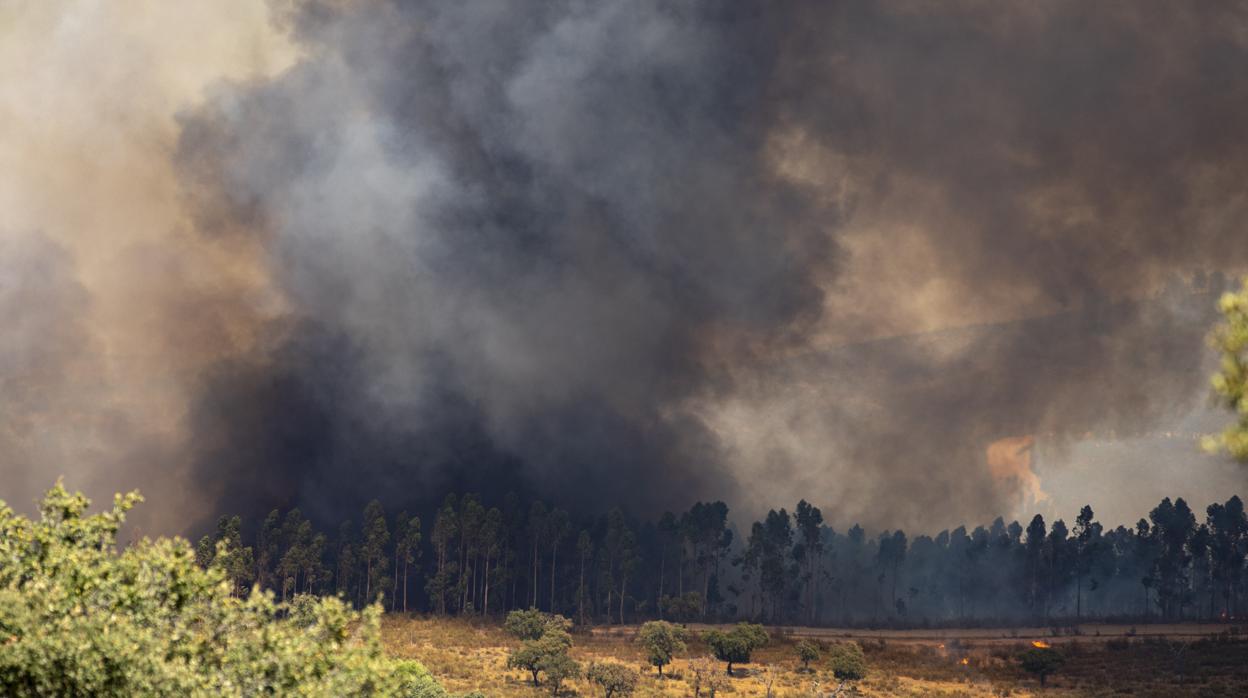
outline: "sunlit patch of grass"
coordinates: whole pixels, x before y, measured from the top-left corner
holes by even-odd
[[[867,677],[855,686],[853,696],[936,696],[976,698],[1046,696],[1248,696],[1248,643],[1226,639],[1196,641],[1184,653],[1184,677],[1174,675],[1173,647],[1164,640],[1148,639],[1115,644],[1086,642],[1064,646],[1067,663],[1042,692],[1034,678],[1024,675],[1014,659],[1026,646],[1023,642],[980,642],[953,639],[945,643],[909,644],[876,640],[862,641],[870,667]],[[453,694],[479,690],[492,698],[549,696],[545,686],[533,687],[524,673],[506,668],[507,653],[518,643],[491,621],[391,616],[383,622],[383,644],[390,655],[419,659]],[[635,694],[641,698],[679,698],[692,694],[685,678],[691,675],[690,658],[710,654],[702,641],[689,642],[689,651],[665,669],[666,678],[660,680],[628,630],[575,634],[572,656],[584,665],[592,661],[616,661],[637,670],[642,677]],[[722,693],[738,698],[765,698],[767,691],[761,677],[763,666],[775,670],[771,694],[777,698],[811,696],[832,691],[839,683],[817,661],[810,672],[802,672],[795,648],[796,638],[774,636],[771,644],[755,653],[752,664],[741,665]],[[569,682],[567,694],[599,697],[602,691],[583,680]]]

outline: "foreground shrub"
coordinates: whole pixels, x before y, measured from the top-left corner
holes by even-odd
[[[147,540],[118,551],[115,538],[127,511],[142,499],[135,493],[116,497],[111,511],[87,516],[88,499],[68,492],[58,483],[43,499],[39,521],[22,517],[0,502],[0,695],[11,696],[247,696],[261,694],[333,696],[396,696],[442,698],[446,694],[418,662],[388,660],[381,651],[378,605],[356,613],[338,598],[302,599],[295,614],[289,605],[276,603],[270,593],[237,594],[221,567],[200,568],[190,545],[180,538]]]
[[[586,673],[587,679],[603,688],[606,698],[613,698],[617,696],[626,696],[632,694],[636,687],[639,677],[638,673],[618,663],[591,663]]]

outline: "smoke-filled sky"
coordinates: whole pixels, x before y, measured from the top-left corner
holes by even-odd
[[[1245,468],[1198,452],[1192,435],[1220,424],[1208,407],[1206,334],[1216,291],[1248,265],[1248,80],[1248,11],[1239,3],[1108,2],[456,3],[231,0],[190,6],[152,1],[48,3],[22,0],[0,8],[0,498],[25,504],[59,475],[97,495],[138,486],[151,496],[141,527],[188,531],[217,513],[297,505],[325,520],[351,515],[369,499],[420,507],[451,489],[534,494],[586,513],[618,503],[640,515],[720,497],[746,516],[808,498],[834,523],[933,528],[1037,511],[1069,517],[1086,502],[1111,523],[1135,519],[1163,496],[1188,496],[1198,506],[1245,490]]]

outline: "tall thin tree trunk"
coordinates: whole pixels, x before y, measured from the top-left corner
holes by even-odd
[[[488,613],[489,595],[490,582],[489,575],[489,567],[490,557],[487,552],[485,560],[484,581],[484,587],[482,609],[482,615],[484,616]]]
[[[660,560],[661,560],[659,581],[658,586],[658,593],[656,597],[656,605],[658,609],[659,618],[663,620],[663,611],[662,604],[664,585],[665,564],[667,555],[665,549],[661,548]]]
[[[517,552],[516,559],[510,560],[508,564],[511,582],[509,596],[507,604],[507,610],[511,610],[515,606],[518,589],[518,550]]]
[[[580,567],[580,576],[578,588],[578,613],[580,622],[583,626],[585,624],[584,617],[584,579],[585,557],[582,553]]]
[[[704,573],[704,585],[701,602],[702,607],[701,610],[703,618],[705,621],[709,606],[708,600],[709,592],[710,567],[709,564],[705,566]]]
[[[626,588],[627,575],[622,576],[620,600],[620,624],[624,625],[624,609],[626,594],[625,592]]]
[[[555,605],[556,575],[557,544],[552,546],[552,563],[550,595],[550,603],[549,610],[552,614],[557,612]]]
[[[533,575],[532,598],[532,608],[538,608],[538,578],[539,564],[540,560],[538,543],[535,538],[533,553]]]
[[[1081,619],[1081,600],[1082,580],[1082,576],[1081,574],[1077,576],[1076,592],[1077,600],[1076,618],[1077,622]]]

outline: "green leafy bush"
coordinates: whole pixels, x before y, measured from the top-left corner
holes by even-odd
[[[548,654],[539,662],[539,669],[544,675],[552,695],[559,695],[563,681],[580,677],[580,664],[571,658],[566,651]]]
[[[732,664],[737,663],[748,663],[754,650],[766,645],[769,640],[767,633],[761,625],[743,622],[737,624],[731,631],[727,632],[713,630],[706,633],[704,639],[718,659],[727,663],[726,673],[732,675]]]
[[[663,667],[671,662],[675,654],[686,651],[687,631],[682,627],[663,621],[651,621],[643,624],[638,633],[638,641],[645,648],[649,663],[656,667],[660,676],[662,676]]]
[[[43,499],[40,520],[27,519],[0,502],[0,694],[7,696],[237,696],[265,694],[296,695],[444,697],[445,692],[419,663],[386,659],[379,643],[380,606],[373,605],[359,613],[337,598],[303,598],[294,606],[276,603],[271,593],[237,594],[223,567],[200,568],[191,545],[181,538],[148,540],[118,550],[115,538],[127,511],[142,500],[137,493],[116,497],[111,511],[87,516],[89,502],[82,494],[70,494],[59,482]],[[230,560],[224,541],[218,559]]]
[[[1033,647],[1023,652],[1020,657],[1020,664],[1024,670],[1035,675],[1039,678],[1041,686],[1044,686],[1049,675],[1059,670],[1065,661],[1064,656],[1055,649],[1047,647]]]
[[[592,682],[601,686],[605,694],[605,698],[613,698],[617,696],[624,696],[632,694],[636,688],[639,677],[638,673],[620,664],[619,663],[591,663],[586,673],[586,677]]]
[[[796,645],[796,651],[799,659],[803,665],[803,669],[808,669],[810,662],[818,660],[819,656],[818,648],[813,642],[803,640]]]
[[[572,643],[571,635],[557,622],[547,625],[542,635],[536,639],[527,639],[508,656],[507,667],[529,671],[534,686],[540,685],[539,674],[545,674],[548,681],[552,682],[555,692],[563,679],[579,675],[579,666],[567,655]]]
[[[1205,448],[1212,451],[1225,450],[1238,459],[1248,461],[1248,277],[1238,293],[1225,293],[1219,300],[1218,308],[1223,317],[1223,322],[1216,327],[1210,337],[1210,342],[1221,354],[1220,369],[1213,377],[1212,383],[1219,400],[1236,415],[1235,421],[1220,434],[1207,437],[1203,440]]]
[[[865,677],[867,669],[865,657],[860,645],[854,641],[834,644],[829,650],[828,666],[832,671],[834,676],[842,682],[860,680]]]
[[[504,622],[504,631],[522,640],[537,640],[550,629],[566,631],[571,627],[571,621],[560,615],[545,613],[535,609],[512,610],[507,616]]]

